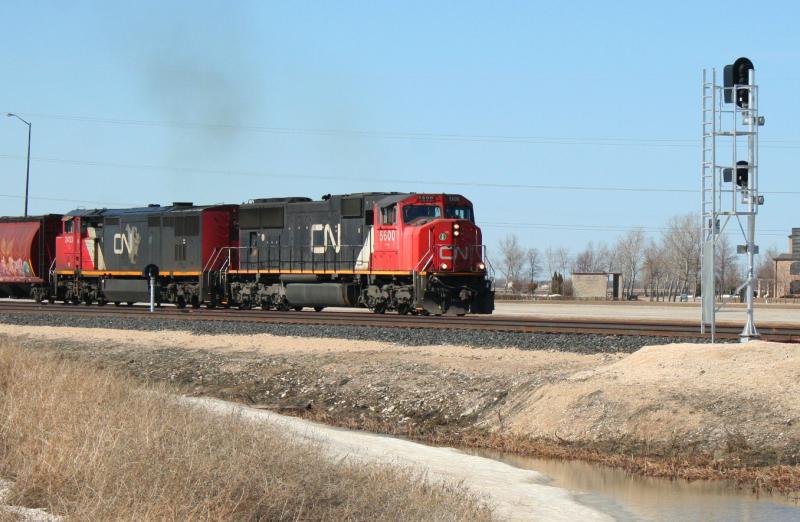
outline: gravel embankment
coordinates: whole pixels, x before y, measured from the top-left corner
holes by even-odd
[[[527,350],[552,350],[591,354],[596,353],[635,352],[644,346],[674,342],[704,343],[705,339],[644,336],[611,336],[580,334],[517,333],[509,332],[398,328],[250,323],[194,320],[182,321],[152,318],[91,317],[59,313],[50,315],[30,314],[0,313],[0,323],[30,326],[64,326],[145,331],[176,330],[208,335],[240,335],[263,334],[298,337],[319,337],[336,339],[369,340],[412,346],[455,345],[478,347],[512,347]]]
[[[366,340],[375,330],[178,322],[171,329],[152,320],[108,321],[64,326],[3,324],[0,316],[0,341],[119,371],[146,382],[169,383],[182,393],[237,401],[262,409],[289,412],[329,424],[417,438],[438,444],[478,446],[531,455],[586,458],[650,475],[690,478],[724,478],[786,491],[800,491],[800,415],[797,404],[800,352],[795,345],[777,343],[656,345],[630,353],[610,353],[617,338],[590,336],[527,336],[537,340],[572,340],[574,349],[483,349],[451,345],[422,346]],[[422,331],[410,331],[412,342],[420,343]],[[255,335],[235,335],[245,330],[263,332]],[[586,342],[605,343],[589,351]],[[334,339],[357,333],[360,339]],[[204,328],[206,334],[186,330],[192,327]]]

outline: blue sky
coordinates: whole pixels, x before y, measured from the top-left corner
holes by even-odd
[[[0,110],[16,112],[33,122],[31,213],[60,212],[74,208],[188,200],[200,203],[238,202],[257,197],[387,190],[459,192],[473,200],[489,246],[511,230],[528,246],[564,245],[576,251],[590,240],[611,242],[628,227],[656,232],[672,214],[698,210],[699,195],[687,192],[647,192],[546,189],[535,186],[609,187],[692,190],[698,188],[700,75],[703,67],[721,67],[744,54],[755,62],[766,124],[761,133],[761,187],[767,199],[759,217],[761,247],[784,246],[791,227],[800,225],[794,212],[800,195],[768,192],[797,190],[797,158],[800,153],[800,38],[796,35],[800,9],[794,2],[763,2],[752,16],[744,15],[753,3],[733,2],[214,2],[2,2]],[[21,214],[24,183],[26,133],[20,121],[0,119],[0,215]]]

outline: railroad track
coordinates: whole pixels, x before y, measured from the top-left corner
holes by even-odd
[[[332,312],[315,312],[310,310],[281,312],[276,311],[219,309],[180,309],[172,307],[161,307],[151,314],[148,308],[139,306],[129,307],[69,305],[6,301],[0,303],[0,313],[55,314],[90,315],[100,317],[127,317],[178,320],[222,321],[226,322],[378,327],[423,329],[427,328],[440,329],[526,333],[557,333],[701,338],[710,336],[701,334],[697,323],[667,321],[582,318],[514,317],[493,315],[443,316],[409,316],[342,311]],[[781,324],[759,325],[759,332],[765,340],[788,342],[800,342],[800,326]],[[741,325],[727,324],[717,324],[717,336],[722,339],[737,339],[741,330]]]

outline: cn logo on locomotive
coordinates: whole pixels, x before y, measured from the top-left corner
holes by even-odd
[[[310,241],[313,254],[324,254],[327,250],[330,243],[336,253],[340,253],[341,243],[341,228],[339,224],[336,225],[336,236],[335,238],[330,224],[311,224]],[[316,246],[315,237],[315,232],[323,232],[323,246]]]
[[[115,254],[122,255],[127,248],[128,253],[128,257],[131,263],[135,263],[137,258],[139,245],[141,241],[141,237],[136,226],[125,225],[125,233],[116,233],[113,237],[113,250]]]

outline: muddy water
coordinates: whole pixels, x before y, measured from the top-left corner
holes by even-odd
[[[534,470],[549,477],[549,484],[570,491],[575,499],[587,506],[607,514],[620,521],[643,521],[652,522],[686,520],[772,522],[794,520],[800,521],[800,502],[780,496],[756,495],[746,490],[738,489],[728,483],[716,481],[689,481],[660,479],[633,476],[623,471],[585,462],[535,459],[482,450],[468,453],[492,458],[522,469]]]
[[[461,483],[487,499],[501,520],[592,521],[680,521],[684,520],[769,522],[800,520],[800,504],[781,497],[757,496],[720,482],[691,482],[636,477],[619,470],[582,462],[533,459],[482,450],[463,450],[428,446],[406,440],[364,432],[341,429],[214,399],[183,397],[184,402],[221,414],[233,414],[243,419],[276,427],[298,439],[318,444],[333,457],[353,459],[418,468],[430,479]]]

